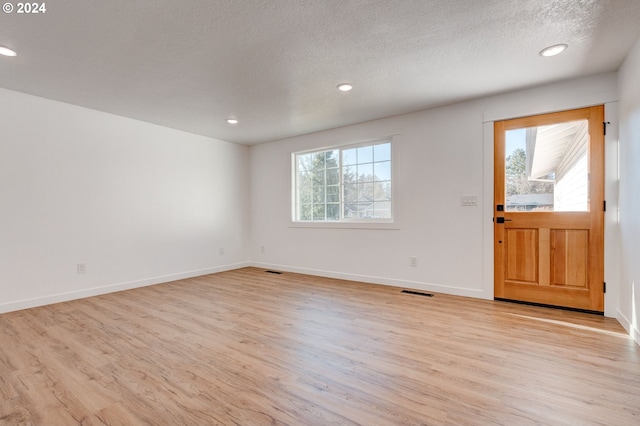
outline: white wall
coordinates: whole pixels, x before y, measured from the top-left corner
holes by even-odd
[[[606,103],[607,118],[614,115],[617,97],[617,73],[609,73],[264,144],[248,148],[53,101],[0,89],[0,312],[208,273],[246,265],[249,257],[253,265],[485,298],[493,298],[492,189],[492,120]],[[290,152],[377,139],[398,134],[398,177],[399,229],[376,230],[358,229],[293,228],[290,222]],[[609,286],[605,304],[606,315],[618,314],[617,260],[609,249],[606,272]],[[608,199],[617,188],[617,162],[607,161]],[[478,207],[460,207],[460,195],[478,194]],[[627,260],[625,280],[639,282],[635,262]],[[637,60],[620,85],[628,92],[637,69]],[[627,186],[627,205],[638,197],[631,190],[636,174]],[[613,232],[607,232],[607,247],[619,248]],[[620,315],[632,318],[630,304],[620,307]],[[76,264],[87,264],[87,274],[77,275]],[[409,256],[418,257],[418,267],[410,267]],[[624,250],[630,260],[637,251],[635,247]],[[637,172],[627,165],[627,173]]]
[[[249,196],[248,148],[66,104],[0,89],[0,312],[7,311],[233,268],[248,260]],[[86,274],[78,275],[76,266],[80,263],[86,263]]]
[[[620,127],[619,131],[620,149],[620,219],[621,241],[620,251],[621,255],[621,278],[619,320],[636,340],[640,344],[640,159],[640,41],[639,39],[619,71],[619,88],[620,98],[619,107]]]
[[[251,148],[252,228],[251,256],[254,264],[271,268],[415,288],[485,298],[493,298],[492,186],[493,178],[493,120],[612,102],[618,98],[615,72],[503,95],[360,124],[255,146]],[[398,179],[396,188],[400,189],[400,223],[398,230],[328,229],[291,227],[290,152],[377,139],[394,134],[399,135]],[[480,198],[478,207],[461,207],[459,198],[464,194],[476,194]],[[418,257],[418,267],[410,267],[410,256]]]

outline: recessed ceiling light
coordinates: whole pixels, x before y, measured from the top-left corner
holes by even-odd
[[[343,92],[347,92],[352,90],[353,89],[353,85],[348,83],[342,83],[337,86],[337,89]]]
[[[228,124],[238,124],[239,121],[237,119],[233,118],[230,118],[226,119],[226,121]]]
[[[563,52],[568,46],[567,44],[558,44],[547,47],[539,52],[539,55],[545,57],[549,57],[557,55]]]
[[[1,46],[0,47],[0,55],[9,56],[13,57],[17,56],[17,53],[11,49]]]

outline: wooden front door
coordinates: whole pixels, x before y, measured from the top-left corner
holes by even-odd
[[[603,105],[581,109],[495,122],[495,154],[494,221],[495,298],[528,302],[602,312],[604,308],[604,134],[603,130],[604,110]]]

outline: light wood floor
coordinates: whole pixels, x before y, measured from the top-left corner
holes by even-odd
[[[69,425],[267,425],[274,424],[297,425],[640,425],[640,349],[615,321],[597,316],[436,294],[433,298],[403,294],[395,288],[291,274],[273,275],[256,268],[245,269],[0,315],[0,424]]]

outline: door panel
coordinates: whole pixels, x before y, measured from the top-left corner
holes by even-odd
[[[506,279],[510,281],[516,281],[532,283],[538,283],[538,255],[537,251],[538,247],[538,229],[510,229],[506,231],[505,245],[507,266],[506,275]]]
[[[551,246],[552,250],[551,265],[551,284],[557,286],[568,286],[586,288],[588,284],[588,246],[589,234],[587,230],[551,230]]]
[[[499,298],[568,307],[600,312],[604,309],[603,283],[604,275],[604,214],[603,210],[604,190],[604,167],[603,106],[588,108],[503,121],[495,123],[494,249],[495,253],[495,297]]]

